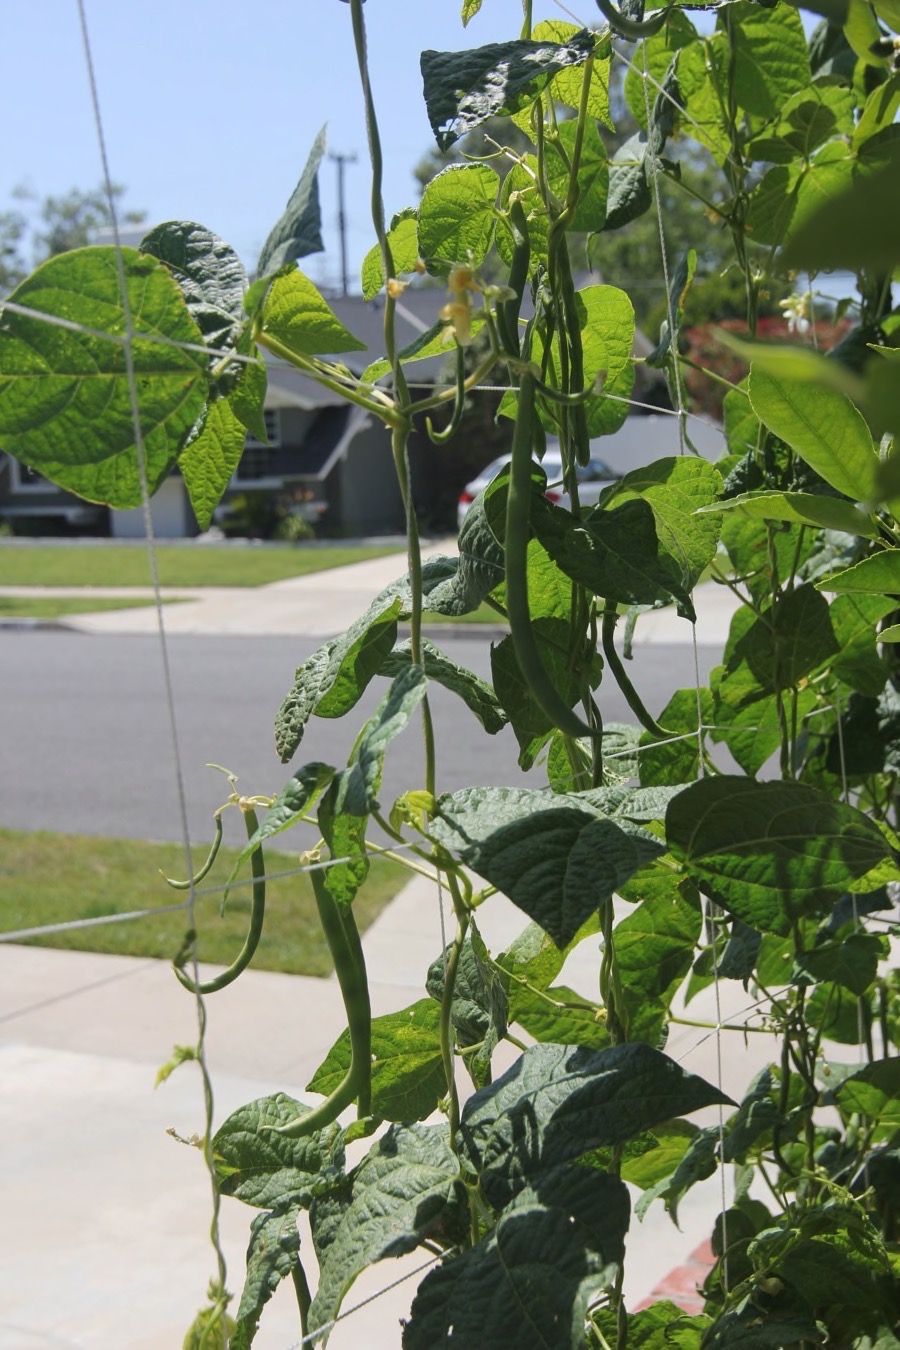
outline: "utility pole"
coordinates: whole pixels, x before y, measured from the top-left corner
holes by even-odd
[[[338,225],[340,238],[342,294],[345,298],[348,294],[347,246],[346,236],[347,232],[347,225],[345,212],[344,173],[345,164],[357,162],[357,154],[351,154],[329,153],[329,159],[337,163],[338,195]]]

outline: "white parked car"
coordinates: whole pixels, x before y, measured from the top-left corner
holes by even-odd
[[[616,481],[620,476],[598,459],[592,458],[588,464],[577,468],[580,504],[583,508],[595,505],[602,491]],[[511,460],[511,455],[507,454],[492,461],[475,479],[468,483],[460,496],[458,504],[458,528],[461,528],[469,507],[476,496],[485,489],[496,476]],[[556,504],[570,509],[570,496],[562,487],[562,463],[559,448],[550,444],[540,464],[547,476],[547,497]]]

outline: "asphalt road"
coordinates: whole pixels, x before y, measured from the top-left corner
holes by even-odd
[[[137,636],[97,637],[70,631],[16,631],[0,632],[0,823],[8,827],[164,840],[182,838],[175,760],[167,716],[161,655],[157,638]],[[241,792],[276,793],[300,764],[313,759],[343,764],[364,718],[384,692],[384,681],[375,680],[358,708],[341,722],[314,718],[292,766],[281,766],[274,751],[273,717],[292,680],[294,669],[319,645],[316,640],[284,638],[211,638],[182,636],[169,641],[180,757],[191,839],[200,844],[211,836],[211,813],[228,792],[223,777],[204,766],[211,760],[237,773]],[[475,784],[544,784],[540,768],[524,778],[516,763],[517,747],[510,729],[488,738],[459,699],[438,688],[432,696],[441,791]],[[693,653],[689,645],[639,648],[629,671],[651,710],[659,713],[675,688],[694,685]],[[382,798],[384,804],[422,782],[420,741],[412,728],[389,748]],[[453,638],[445,644],[455,660],[484,676],[489,672],[489,641]],[[604,684],[599,699],[604,720],[634,721],[617,689]],[[699,649],[702,680],[719,657],[715,648]],[[307,848],[308,842],[285,835],[285,847]],[[229,824],[236,843],[243,833],[236,819]]]

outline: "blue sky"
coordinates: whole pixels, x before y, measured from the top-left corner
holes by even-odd
[[[145,209],[151,223],[173,218],[198,220],[232,243],[250,267],[295,184],[317,129],[328,122],[330,150],[360,157],[346,169],[351,273],[374,241],[370,224],[365,134],[348,5],[335,0],[154,0],[85,0],[112,176],[128,188],[127,205]],[[37,0],[4,6],[4,73],[0,88],[4,140],[0,209],[12,206],[11,189],[22,183],[41,196],[96,186],[102,180],[76,0]],[[522,0],[484,0],[483,10],[464,31],[459,16],[461,0],[368,0],[366,6],[373,85],[386,152],[385,206],[389,215],[417,199],[412,167],[433,144],[422,98],[418,61],[422,47],[453,51],[519,35]],[[339,277],[335,164],[325,162],[320,175],[326,255],[303,263],[313,278],[336,283]],[[600,19],[593,3],[575,0],[573,7],[587,24]],[[535,17],[565,17],[553,0],[537,1]]]

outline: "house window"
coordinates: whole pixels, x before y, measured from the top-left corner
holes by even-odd
[[[263,415],[269,443],[265,444],[248,432],[245,447],[234,477],[234,483],[255,483],[268,478],[270,474],[270,459],[271,451],[281,446],[281,429],[279,411],[275,409],[265,409]]]
[[[39,492],[55,491],[54,485],[39,472],[10,457],[11,486],[14,493]]]

